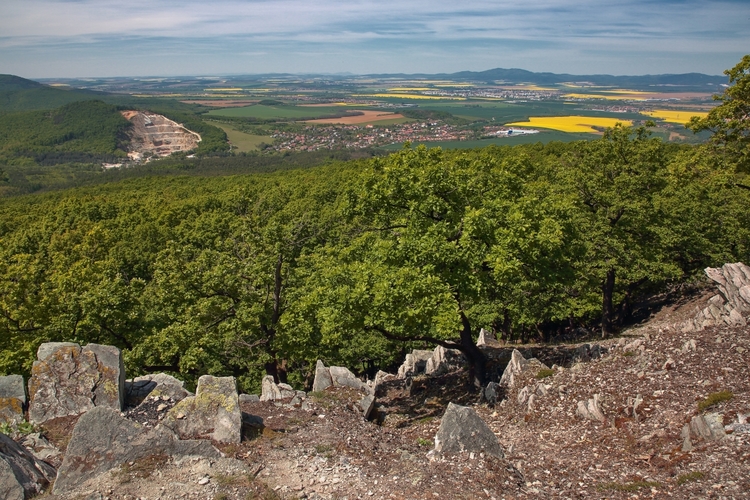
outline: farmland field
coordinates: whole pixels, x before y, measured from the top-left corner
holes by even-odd
[[[340,116],[344,116],[348,111],[346,107],[333,105],[333,106],[308,107],[288,105],[271,106],[263,105],[255,105],[245,107],[216,109],[212,110],[207,114],[210,116],[219,116],[249,118],[268,119],[313,119],[323,117]]]
[[[617,123],[622,123],[626,125],[632,125],[632,121],[615,118],[583,116],[557,116],[551,117],[530,117],[528,121],[510,123],[507,125],[516,126],[551,129],[571,133],[598,133],[594,127],[612,127]]]
[[[553,141],[568,142],[580,140],[589,140],[596,139],[598,136],[594,134],[584,133],[567,133],[556,131],[543,131],[538,134],[521,135],[514,137],[497,138],[476,140],[456,141],[416,142],[412,146],[423,144],[429,148],[436,147],[440,147],[444,149],[466,149],[486,147],[490,145],[503,146],[512,146],[520,144],[530,144],[541,143],[545,144]],[[402,148],[402,143],[396,143],[381,148],[390,151],[394,151]]]
[[[681,110],[655,110],[653,111],[643,112],[643,114],[656,118],[669,123],[684,124],[688,122],[692,116],[697,116],[701,118],[707,117],[708,113],[695,111]]]
[[[337,118],[331,118],[310,120],[306,123],[315,124],[366,124],[370,123],[385,124],[384,122],[388,122],[389,124],[402,123],[410,121],[402,115],[397,113],[383,111],[363,110],[353,110],[363,114],[352,116],[348,116]]]
[[[228,138],[232,145],[232,150],[239,152],[247,152],[256,150],[259,145],[264,142],[269,144],[273,142],[273,138],[269,136],[253,135],[242,132],[231,126],[221,122],[210,121],[211,124],[224,130]]]

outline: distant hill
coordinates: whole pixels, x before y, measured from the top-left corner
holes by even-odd
[[[22,78],[14,75],[0,74],[0,92],[13,91],[40,88],[38,87],[44,87],[44,85],[35,81]]]
[[[92,91],[76,89],[67,89],[53,87],[12,75],[0,75],[0,112],[17,111],[27,111],[53,109],[77,101],[100,99],[107,94]]]
[[[591,75],[558,74],[546,72],[538,73],[516,68],[508,69],[496,68],[480,72],[466,71],[454,73],[426,74],[389,74],[367,75],[371,77],[384,78],[413,78],[448,79],[458,81],[487,82],[500,82],[510,84],[522,83],[542,85],[550,85],[568,82],[586,83],[598,86],[613,86],[633,88],[645,88],[657,86],[671,87],[669,86],[681,87],[680,90],[694,90],[709,91],[716,90],[718,86],[727,83],[727,77],[722,75],[709,75],[698,73],[648,75],[632,76],[618,76],[602,74]]]

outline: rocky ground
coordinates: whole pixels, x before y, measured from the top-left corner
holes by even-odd
[[[750,426],[743,423],[750,412],[750,327],[713,327],[684,334],[674,325],[703,307],[706,298],[665,308],[649,321],[601,344],[608,349],[601,358],[566,368],[556,367],[542,373],[537,366],[517,374],[503,401],[493,407],[480,402],[477,394],[466,391],[464,372],[387,383],[378,400],[376,422],[364,421],[357,404],[362,395],[345,387],[310,394],[305,404],[296,407],[275,402],[243,402],[246,423],[243,442],[219,446],[226,459],[186,458],[178,461],[158,455],[125,464],[91,481],[75,493],[44,498],[77,499],[282,499],[293,498],[328,499],[391,498],[395,499],[630,498],[750,498]],[[497,436],[506,453],[503,459],[477,454],[442,455],[433,451],[436,432],[448,401],[473,407]],[[726,427],[724,439],[690,437],[686,443],[683,429],[695,416],[714,414]],[[171,406],[170,400],[154,401],[140,417],[143,423],[159,421],[159,406]],[[598,415],[580,416],[579,401],[585,407],[596,395]],[[49,438],[64,445],[65,426],[58,425]]]

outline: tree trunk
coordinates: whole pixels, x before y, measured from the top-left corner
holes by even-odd
[[[613,296],[615,284],[615,269],[609,269],[602,286],[603,307],[602,316],[602,338],[614,333],[613,324],[614,309],[613,304]]]
[[[461,310],[462,329],[460,337],[461,351],[466,355],[469,366],[469,381],[470,385],[479,388],[483,388],[487,384],[486,369],[486,359],[482,351],[478,348],[473,340],[471,326],[469,320]]]

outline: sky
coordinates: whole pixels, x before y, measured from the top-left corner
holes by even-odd
[[[468,0],[147,0],[0,0],[0,72],[32,78],[219,75],[277,73],[449,73],[466,70],[481,71],[496,68],[519,68],[538,72],[631,75],[696,72],[717,75],[736,64],[745,53],[750,53],[750,0],[695,1],[659,0]]]

